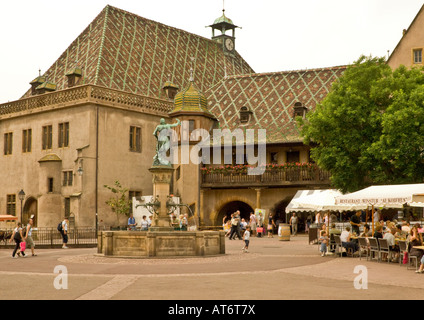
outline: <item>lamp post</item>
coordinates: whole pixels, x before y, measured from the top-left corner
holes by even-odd
[[[18,196],[21,202],[21,214],[20,219],[21,223],[23,223],[23,219],[22,221],[23,215],[23,201],[25,198],[25,193],[22,188],[18,194]]]

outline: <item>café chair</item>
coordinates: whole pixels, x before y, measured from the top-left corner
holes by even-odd
[[[390,260],[390,254],[391,256],[390,250],[387,239],[378,238],[379,248],[380,258],[382,261],[382,257],[383,253],[387,253],[387,261],[389,264]]]
[[[362,251],[364,250],[366,255],[366,259],[368,260],[369,254],[369,249],[367,239],[364,237],[360,237],[358,238],[359,250],[359,257],[361,261],[362,255]]]
[[[381,261],[380,260],[380,252],[377,238],[371,237],[369,238],[368,238],[370,246],[370,260],[372,260],[375,256],[376,253],[377,255],[377,262]]]
[[[342,256],[344,251],[345,252],[346,250],[342,245],[341,239],[339,235],[334,235],[334,237],[336,248],[335,254],[341,253],[340,254],[341,258]]]
[[[416,270],[418,270],[419,267],[418,258],[417,256],[411,256],[408,252],[408,264],[407,268],[409,271],[411,264],[412,259],[414,261],[415,269]]]
[[[399,253],[399,265],[402,266],[405,254],[408,254],[408,242],[405,240],[399,240],[398,243],[400,252]]]

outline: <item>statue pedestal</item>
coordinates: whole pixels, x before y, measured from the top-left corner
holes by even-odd
[[[174,169],[170,166],[153,166],[148,170],[152,173],[153,179],[153,197],[160,202],[160,206],[157,214],[153,217],[151,226],[148,231],[161,231],[167,232],[175,230],[170,223],[170,219],[168,214],[167,205],[168,196],[170,193],[170,185]]]

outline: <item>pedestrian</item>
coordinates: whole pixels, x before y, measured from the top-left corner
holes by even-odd
[[[141,231],[148,231],[149,225],[149,223],[147,219],[146,215],[143,215],[141,223]]]
[[[252,236],[255,235],[256,231],[257,224],[256,223],[256,218],[253,212],[251,212],[250,215],[250,221],[249,226],[250,224]]]
[[[35,244],[32,237],[32,232],[34,220],[31,217],[28,224],[27,223],[25,238],[26,245],[31,248],[32,256],[36,256],[35,251],[34,253]]]
[[[248,249],[250,241],[250,230],[251,230],[250,226],[247,226],[243,236],[245,244],[243,248],[242,249],[243,252],[247,253],[248,251]]]
[[[231,222],[231,232],[228,239],[233,240],[233,235],[235,238],[236,234],[237,236],[241,241],[242,239],[239,229],[239,218],[238,211],[236,211],[233,215]]]
[[[15,246],[14,250],[12,254],[12,258],[17,258],[16,255],[20,256],[20,244],[23,240],[23,238],[24,238],[22,233],[21,222],[19,222],[18,221],[17,226],[14,230],[12,235],[9,241],[10,243],[12,240],[12,238],[15,242]],[[23,251],[22,253],[22,257],[25,257],[25,253]]]
[[[257,237],[261,237],[263,232],[264,217],[262,216],[262,212],[259,212],[259,214],[257,220]]]
[[[244,218],[242,218],[240,224],[241,233],[242,237],[243,235],[246,230],[248,224],[247,223]]]
[[[320,250],[322,258],[323,257],[326,255],[328,242],[327,232],[325,231],[323,231],[320,236],[319,240],[321,244]]]
[[[272,213],[270,213],[268,219],[268,225],[267,229],[268,233],[268,238],[271,237],[273,237],[273,227],[276,227],[275,223],[272,216]]]
[[[133,213],[130,213],[130,216],[128,220],[128,226],[129,230],[134,231],[136,230],[136,226],[137,224],[133,215]]]
[[[297,235],[298,223],[298,216],[297,218],[296,213],[293,213],[292,217],[290,219],[289,224],[291,225],[292,229],[292,235],[295,236]]]
[[[68,241],[68,227],[69,221],[67,217],[65,217],[61,224],[61,230],[59,230],[62,236],[63,242],[62,248],[65,249],[69,248],[68,247],[67,245]]]

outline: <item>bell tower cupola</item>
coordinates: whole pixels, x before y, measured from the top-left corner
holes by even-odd
[[[233,22],[232,20],[225,15],[225,9],[222,9],[223,13],[221,17],[217,18],[212,25],[208,26],[212,28],[212,39],[218,42],[222,47],[224,53],[229,54],[235,54],[235,29],[238,28]],[[231,30],[231,35],[226,33]],[[217,30],[218,34],[215,33]]]

